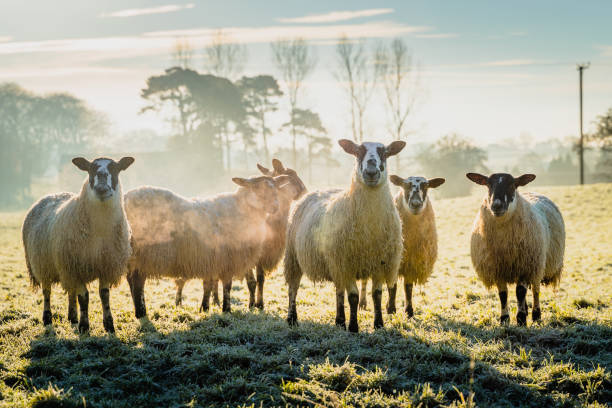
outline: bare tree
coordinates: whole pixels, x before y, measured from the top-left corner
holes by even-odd
[[[369,60],[365,40],[354,41],[349,39],[344,35],[339,38],[336,48],[338,67],[335,74],[341,84],[346,90],[349,98],[351,119],[351,128],[354,140],[359,143],[363,142],[364,134],[364,119],[366,108],[375,88],[375,84],[378,74],[377,70],[381,66]]]
[[[245,46],[236,42],[219,28],[214,34],[210,42],[205,50],[205,68],[206,72],[219,77],[223,77],[233,81],[237,79],[243,71],[248,57],[247,50]],[[231,131],[229,122],[221,123],[223,143],[225,147],[225,157],[227,171],[231,171],[231,152],[232,136],[235,137],[237,132]]]
[[[248,59],[248,54],[246,46],[233,41],[231,37],[223,32],[220,28],[214,34],[210,42],[205,50],[205,71],[216,76],[225,77],[233,81],[240,76]]]
[[[403,140],[407,134],[406,125],[407,120],[414,107],[418,93],[418,87],[417,74],[413,62],[412,56],[405,43],[402,39],[396,38],[391,43],[389,48],[383,45],[379,45],[376,52],[376,57],[377,71],[383,85],[387,104],[390,114],[390,118],[388,128],[389,132],[394,140]],[[398,154],[396,157],[396,171],[400,171],[400,158]]]
[[[174,65],[182,68],[187,69],[191,67],[191,63],[193,56],[193,48],[189,41],[183,38],[184,39],[177,39],[175,43],[174,47],[172,51],[172,57]]]
[[[297,156],[296,143],[297,135],[295,119],[299,96],[305,79],[313,70],[316,64],[316,56],[303,38],[296,38],[292,40],[280,39],[271,44],[271,48],[274,62],[279,70],[288,90],[290,106],[290,129],[292,140],[293,166],[296,167],[297,161]]]

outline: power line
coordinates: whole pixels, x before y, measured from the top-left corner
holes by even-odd
[[[577,64],[577,69],[579,72],[579,100],[580,122],[580,140],[579,144],[580,172],[580,184],[583,185],[584,183],[584,168],[583,145],[583,88],[583,70],[590,68],[590,62],[581,64]]]

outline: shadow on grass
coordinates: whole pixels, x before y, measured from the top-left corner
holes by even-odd
[[[47,333],[31,341],[29,349],[23,357],[29,359],[21,386],[43,388],[51,385],[71,392],[63,396],[75,404],[85,398],[88,406],[177,406],[187,404],[213,406],[259,405],[274,406],[289,404],[312,405],[365,404],[381,406],[397,406],[408,402],[430,406],[459,402],[473,390],[477,405],[552,406],[563,404],[550,395],[550,389],[533,386],[523,375],[512,376],[498,370],[494,361],[483,359],[472,360],[469,350],[470,344],[454,345],[452,341],[436,342],[416,337],[402,327],[390,326],[382,330],[352,334],[329,325],[305,321],[297,328],[289,328],[283,318],[263,313],[236,311],[230,314],[213,314],[188,324],[188,329],[161,333],[149,319],[141,319],[138,333],[123,341],[114,336],[84,337],[79,340],[63,339]],[[438,317],[442,330],[460,332],[472,342],[505,339],[513,344],[515,336],[526,345],[542,329],[480,328]],[[577,392],[582,389],[560,387],[559,392]],[[577,328],[567,328],[565,335],[570,336]]]

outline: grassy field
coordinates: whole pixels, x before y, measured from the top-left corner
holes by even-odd
[[[245,282],[235,282],[232,314],[223,314],[214,306],[209,314],[198,313],[201,283],[193,281],[186,285],[184,307],[174,307],[174,285],[171,281],[147,282],[148,319],[136,320],[126,282],[111,292],[111,304],[115,317],[116,337],[104,334],[96,285],[91,286],[91,336],[82,338],[66,318],[67,299],[58,287],[52,292],[53,331],[42,327],[42,294],[29,289],[20,236],[23,213],[0,213],[0,406],[124,407],[183,406],[534,406],[612,406],[612,184],[537,189],[557,202],[565,217],[567,232],[565,271],[559,292],[542,289],[542,323],[521,328],[515,327],[516,299],[511,295],[511,326],[500,327],[497,293],[487,291],[475,277],[469,257],[469,234],[482,195],[434,202],[440,239],[439,257],[432,280],[414,290],[415,318],[408,320],[402,312],[386,317],[384,330],[372,330],[372,308],[359,314],[361,333],[354,335],[334,327],[335,296],[331,285],[314,285],[304,278],[298,298],[299,328],[289,328],[286,323],[287,293],[280,270],[268,281],[265,290],[266,312],[248,311]],[[397,308],[402,311],[403,290]]]

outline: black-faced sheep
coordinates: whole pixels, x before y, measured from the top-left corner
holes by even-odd
[[[59,282],[68,295],[68,320],[72,323],[77,323],[76,303],[78,298],[80,312],[79,331],[83,333],[89,330],[88,308],[89,296],[87,284],[99,279],[99,292],[103,309],[103,324],[106,332],[115,332],[109,301],[109,288],[118,283],[125,270],[130,253],[130,231],[124,209],[121,185],[119,181],[119,172],[128,168],[135,160],[130,157],[124,157],[118,162],[105,158],[98,158],[92,162],[80,157],[71,160],[78,168],[89,173],[79,194],[61,193],[44,197],[32,206],[25,218],[22,231],[26,262],[32,285],[42,287],[44,301],[43,324],[51,325],[50,294],[52,285]]]
[[[550,284],[557,286],[561,277],[565,245],[565,230],[563,218],[557,206],[549,199],[542,195],[526,193],[521,195],[516,189],[527,184],[535,179],[535,174],[526,174],[514,179],[510,174],[498,173],[488,177],[475,173],[466,173],[467,177],[474,182],[488,187],[488,193],[483,202],[475,221],[471,239],[471,259],[478,276],[487,288],[497,285],[501,304],[501,324],[510,322],[507,301],[507,284],[517,284],[516,293],[518,303],[517,324],[526,325],[528,309],[526,299],[527,288],[531,284],[533,295],[533,310],[532,317],[535,322],[541,318],[541,314],[539,298],[540,284]]]
[[[344,293],[348,293],[350,310],[349,331],[358,332],[357,311],[359,296],[356,281],[369,278],[373,279],[374,328],[383,327],[381,306],[382,284],[395,285],[402,251],[401,223],[392,198],[387,180],[386,159],[400,152],[406,144],[400,140],[387,145],[367,142],[360,145],[344,139],[338,142],[346,152],[355,156],[356,164],[349,189],[320,191],[308,194],[296,204],[290,216],[284,262],[284,273],[289,289],[288,324],[297,324],[296,298],[302,274],[306,274],[312,281],[332,281],[336,286],[336,324],[345,328]]]
[[[279,205],[276,191],[288,182],[287,175],[274,178],[262,176],[248,179],[238,178],[231,179],[240,186],[234,193],[223,193],[207,199],[187,199],[163,188],[143,187],[129,191],[125,197],[127,215],[132,229],[132,240],[133,254],[128,264],[128,279],[135,307],[136,318],[145,316],[144,284],[148,277],[170,277],[183,280],[203,279],[205,290],[202,308],[207,311],[212,284],[220,279],[223,283],[223,312],[230,312],[230,294],[232,278],[236,276],[242,278],[247,270],[255,265],[261,254],[263,239],[265,235],[267,214],[277,212]]]

